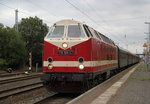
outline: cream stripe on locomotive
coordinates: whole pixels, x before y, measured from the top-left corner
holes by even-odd
[[[93,67],[105,65],[116,64],[119,62],[116,60],[105,60],[103,61],[84,61],[84,63],[81,63],[86,67]],[[55,66],[58,67],[77,67],[81,64],[77,61],[54,61],[51,63],[55,68]],[[48,61],[44,61],[44,64],[43,64],[46,68],[50,63]]]
[[[69,48],[76,45],[88,40],[88,38],[84,38],[74,39],[68,39],[70,38],[66,39],[61,39],[63,40],[59,39],[61,40],[55,39],[49,39],[45,38],[44,40],[54,45],[63,49],[68,49]],[[64,43],[67,43],[69,45],[67,46],[69,47],[65,48],[61,45]]]

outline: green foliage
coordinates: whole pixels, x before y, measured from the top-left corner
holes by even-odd
[[[16,67],[14,68],[24,65],[24,58],[26,55],[26,51],[25,47],[26,45],[22,38],[22,36],[17,32],[15,30],[8,27],[4,27],[1,23],[0,28],[0,67]]]
[[[40,67],[42,64],[42,59],[43,53],[42,55],[43,45],[40,43],[35,43],[32,50],[34,51],[32,51],[33,55],[32,53],[32,58],[34,59],[33,64],[36,65],[34,64],[39,63]]]
[[[44,24],[42,20],[37,17],[30,17],[28,18],[22,18],[22,19],[18,26],[19,27],[19,31],[24,38],[27,44],[27,47],[29,51],[32,51],[32,60],[34,67],[36,63],[39,63],[39,65],[42,65],[42,56],[43,46],[44,38],[48,31],[48,28],[46,24]]]
[[[0,58],[0,67],[7,66],[7,63],[5,59]]]
[[[4,26],[1,22],[0,24],[0,28],[3,28]]]

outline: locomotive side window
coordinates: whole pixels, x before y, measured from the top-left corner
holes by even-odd
[[[86,33],[89,38],[90,36],[85,26],[83,26]]]
[[[96,37],[95,34],[94,29],[89,27],[89,29],[91,33],[92,37]]]
[[[88,37],[93,37],[88,27],[89,26],[84,25],[83,26]]]
[[[101,40],[100,36],[98,35],[97,31],[94,30],[96,37],[100,39]]]
[[[85,37],[84,33],[80,25],[69,25],[68,28],[68,37],[76,38],[81,37]]]
[[[50,30],[49,34],[48,34],[47,38],[62,38],[64,35],[64,26],[53,26]]]

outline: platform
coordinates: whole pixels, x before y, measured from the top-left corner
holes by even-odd
[[[83,94],[77,98],[69,102],[68,104],[106,104],[150,104],[150,97],[149,99],[150,93],[150,73],[148,70],[147,72],[146,66],[144,63],[140,63],[130,69],[126,69],[129,71],[125,71],[116,76],[113,77],[115,78],[112,78],[100,85],[99,85]],[[122,76],[120,75],[124,73],[124,75]],[[111,83],[113,85],[108,85]],[[118,79],[117,81],[115,80]],[[112,82],[115,81],[117,82]],[[122,77],[119,77],[120,76]]]
[[[141,64],[133,73],[128,79],[125,83],[117,92],[109,101],[108,104],[150,104],[150,73],[148,70],[147,72],[146,66],[145,64]]]

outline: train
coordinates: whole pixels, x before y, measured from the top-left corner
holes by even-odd
[[[65,19],[67,20],[62,20],[55,23],[52,26],[44,39],[44,46],[43,69],[43,73],[41,77],[44,86],[50,91],[65,93],[80,93],[84,92],[93,87],[97,85],[108,78],[124,69],[137,63],[140,61],[140,58],[134,54],[121,48],[115,44],[113,40],[110,39],[101,33],[92,28],[84,23],[83,23],[73,20]]]

